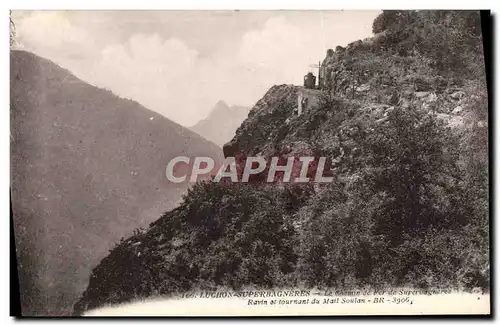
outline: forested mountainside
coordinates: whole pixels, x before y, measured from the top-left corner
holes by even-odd
[[[310,183],[258,183],[200,182],[186,194],[180,207],[164,214],[146,230],[120,242],[93,271],[88,287],[75,307],[75,315],[105,305],[198,289],[257,287],[261,288],[294,287],[378,288],[401,286],[416,288],[443,287],[456,290],[489,289],[488,160],[488,100],[479,13],[465,11],[384,11],[373,23],[374,37],[330,50],[323,62],[329,76],[315,106],[297,116],[297,94],[303,88],[291,85],[274,86],[252,109],[232,140],[224,146],[224,156],[286,156],[311,155],[328,157],[335,180],[318,188]]]
[[[86,287],[91,271],[121,237],[133,235],[134,229],[147,226],[160,214],[175,207],[189,184],[171,184],[165,177],[165,168],[171,158],[179,155],[194,156],[209,156],[219,161],[223,158],[221,148],[162,116],[130,100],[120,98],[108,91],[94,87],[78,79],[69,72],[50,61],[25,51],[11,51],[11,144],[11,196],[23,315],[71,315],[73,305]]]

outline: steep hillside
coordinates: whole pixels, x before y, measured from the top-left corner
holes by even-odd
[[[200,121],[195,125],[189,128],[192,130],[207,139],[215,143],[220,146],[222,146],[234,137],[236,130],[247,117],[249,109],[241,106],[234,106],[229,107],[224,101],[218,101],[208,117]]]
[[[163,215],[146,230],[122,242],[94,269],[87,289],[75,308],[75,314],[107,304],[115,304],[157,295],[166,296],[193,289],[303,287],[330,287],[350,289],[404,286],[415,288],[481,289],[489,291],[488,186],[488,100],[481,43],[477,28],[480,23],[477,12],[385,12],[374,21],[374,37],[328,52],[323,65],[328,77],[322,90],[316,91],[316,104],[298,115],[298,94],[303,91],[302,87],[291,85],[273,86],[251,110],[231,141],[224,145],[224,156],[327,156],[335,177],[333,182],[319,187],[312,183],[288,184],[209,182],[199,183],[190,190],[179,207]],[[441,24],[446,26],[447,42],[436,42],[442,35]],[[457,57],[465,61],[456,66]],[[430,49],[427,42],[434,42]]]
[[[165,178],[165,168],[170,159],[179,155],[193,156],[202,155],[221,160],[222,152],[219,147],[160,115],[143,107],[134,101],[118,98],[110,92],[87,84],[53,63],[28,52],[11,51],[11,189],[22,304],[23,315],[54,315],[70,313],[75,300],[86,287],[91,270],[122,237],[132,235],[134,229],[146,226],[164,212],[174,208],[189,184],[172,184]]]

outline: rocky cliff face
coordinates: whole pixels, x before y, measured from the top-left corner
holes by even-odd
[[[329,73],[324,89],[318,94],[318,104],[300,115],[296,114],[299,85],[274,85],[251,110],[232,140],[223,146],[224,156],[291,156],[310,155],[327,157],[335,176],[334,182],[321,188],[310,185],[288,185],[212,183],[199,184],[187,195],[179,208],[164,215],[144,232],[122,242],[94,270],[87,290],[75,308],[77,314],[104,304],[119,303],[155,295],[169,295],[191,289],[252,286],[263,288],[297,286],[351,288],[369,285],[374,287],[395,286],[425,287],[444,286],[457,289],[488,288],[487,157],[487,94],[483,67],[477,65],[482,59],[482,49],[475,47],[476,38],[472,36],[460,38],[437,49],[429,49],[425,41],[442,37],[436,23],[455,21],[466,36],[469,30],[459,14],[413,13],[385,13],[383,31],[371,39],[354,42],[347,47],[331,51],[322,63]],[[453,66],[440,51],[447,54],[450,49],[468,49],[471,58],[465,68]],[[423,38],[423,29],[432,31]]]
[[[386,22],[382,29],[374,21],[374,28],[377,33],[374,37],[355,41],[345,47],[337,46],[335,50],[329,49],[321,64],[322,76],[319,110],[315,110],[299,118],[292,113],[297,109],[297,90],[302,87],[289,85],[273,86],[250,112],[249,116],[238,129],[235,137],[223,147],[226,156],[239,151],[257,154],[262,146],[278,145],[284,140],[290,140],[299,135],[308,140],[310,135],[301,133],[306,126],[317,123],[317,127],[327,124],[328,118],[319,123],[310,119],[322,119],[319,114],[335,115],[335,107],[331,108],[333,101],[340,107],[345,105],[355,107],[357,112],[368,113],[375,107],[391,108],[400,107],[405,109],[418,108],[437,115],[438,119],[442,120],[454,127],[464,127],[464,120],[469,113],[464,107],[486,96],[486,84],[480,31],[478,31],[479,15],[475,12],[435,12],[423,11],[417,12],[387,11],[382,15]],[[436,44],[432,42],[448,37],[445,44]],[[448,29],[442,29],[433,24],[444,23]],[[480,124],[484,126],[487,122],[483,114]],[[323,112],[326,105],[334,112]],[[458,35],[458,39],[453,39],[452,35]],[[461,64],[456,63],[461,58]]]

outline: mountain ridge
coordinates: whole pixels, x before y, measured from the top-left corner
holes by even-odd
[[[210,156],[217,160],[223,158],[220,148],[191,131],[144,107],[134,101],[120,98],[108,91],[91,86],[49,60],[24,51],[11,51],[11,193],[23,315],[66,315],[71,313],[73,303],[86,286],[90,270],[121,237],[131,235],[135,229],[146,226],[157,215],[176,206],[188,184],[170,184],[165,178],[165,167],[171,158],[180,154]]]

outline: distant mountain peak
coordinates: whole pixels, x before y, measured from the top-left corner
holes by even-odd
[[[215,110],[221,108],[229,108],[229,106],[224,100],[220,100],[215,104],[214,109]]]
[[[219,100],[215,105],[207,118],[201,120],[193,126],[190,129],[207,139],[221,146],[232,139],[236,130],[240,125],[248,116],[249,108],[247,107],[236,105],[229,106],[224,100]]]

